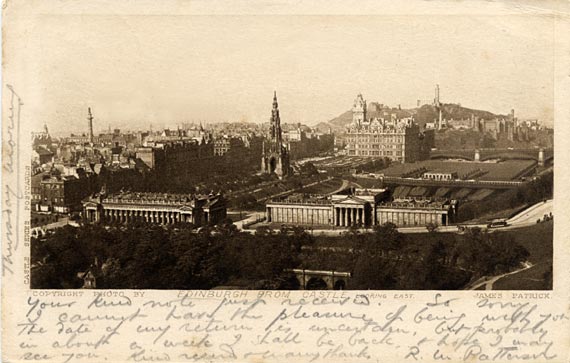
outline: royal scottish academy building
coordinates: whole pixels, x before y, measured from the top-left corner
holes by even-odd
[[[115,223],[142,222],[160,224],[191,223],[195,226],[202,226],[210,224],[216,224],[226,218],[226,201],[221,194],[199,195],[123,192],[110,195],[98,195],[83,201],[83,219],[88,223],[102,222],[107,223]]]

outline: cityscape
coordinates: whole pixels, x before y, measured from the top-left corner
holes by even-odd
[[[439,85],[434,85],[433,100],[418,100],[413,109],[367,101],[363,93],[346,100],[346,112],[331,120],[310,125],[288,121],[288,116],[279,112],[284,99],[279,97],[279,90],[267,90],[267,122],[188,122],[169,128],[128,131],[108,126],[105,132],[96,133],[98,109],[88,107],[77,119],[84,124],[84,132],[53,137],[48,124],[32,135],[31,186],[31,287],[47,289],[245,289],[324,290],[328,289],[491,290],[552,290],[553,178],[553,129],[537,119],[520,118],[512,108],[501,115],[443,100]]]

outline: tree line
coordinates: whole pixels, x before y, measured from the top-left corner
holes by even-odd
[[[396,226],[390,223],[376,227],[373,233],[362,234],[355,230],[335,239],[342,244],[341,248],[328,248],[317,243],[317,238],[299,227],[282,228],[279,232],[260,227],[254,235],[238,231],[229,219],[217,226],[195,230],[190,224],[178,224],[166,227],[149,224],[132,224],[124,226],[85,225],[78,227],[67,226],[56,230],[44,238],[32,239],[31,248],[32,271],[30,287],[46,289],[79,288],[83,285],[82,273],[90,272],[96,279],[96,287],[114,289],[209,289],[219,286],[238,286],[245,289],[298,289],[299,284],[295,277],[283,271],[290,268],[324,269],[353,272],[348,288],[357,289],[459,289],[472,279],[485,275],[503,273],[519,266],[528,256],[528,252],[514,241],[496,233],[490,234],[477,229],[470,230],[464,235],[438,233],[435,228],[417,241],[413,235],[405,235],[397,231]]]
[[[437,233],[437,226],[428,226],[429,233],[421,234],[403,234],[397,231],[397,227],[391,223],[375,226],[373,233],[361,233],[355,230],[349,231],[343,238],[343,245],[350,246],[351,254],[330,248],[314,248],[303,261],[307,262],[306,268],[310,267],[326,269],[332,266],[343,266],[354,273],[349,288],[354,289],[460,289],[469,282],[482,276],[500,274],[517,268],[529,257],[529,252],[511,237],[501,233],[488,233],[478,228],[468,229],[465,234],[445,233]],[[333,246],[338,246],[340,241],[329,238],[323,245],[333,242]]]

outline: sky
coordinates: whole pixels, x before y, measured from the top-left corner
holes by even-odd
[[[551,124],[553,109],[553,18],[521,15],[497,16],[482,15],[471,16],[428,15],[422,16],[336,16],[280,15],[252,16],[162,15],[44,15],[36,22],[26,45],[30,50],[27,55],[40,99],[32,106],[39,125],[46,123],[53,133],[86,132],[87,106],[92,108],[96,133],[108,128],[137,129],[172,127],[185,122],[251,121],[266,122],[270,116],[273,92],[277,90],[282,122],[313,124],[329,120],[350,109],[356,95],[361,92],[367,100],[405,108],[415,107],[418,99],[427,102],[433,100],[435,83],[440,85],[441,102],[506,114],[513,108],[519,118],[537,118]]]

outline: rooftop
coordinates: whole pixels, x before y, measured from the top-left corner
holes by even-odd
[[[329,197],[325,195],[305,194],[299,193],[295,193],[284,197],[273,198],[270,202],[272,203],[295,204],[303,204],[326,205],[331,205],[331,201]]]
[[[380,203],[379,207],[389,208],[412,209],[448,209],[450,204],[449,200],[435,200],[427,198],[425,199],[396,199],[390,202]]]
[[[358,188],[354,190],[354,195],[357,196],[374,196],[385,192],[388,190],[385,188],[378,188],[360,189]]]
[[[189,204],[195,201],[205,201],[222,197],[218,194],[214,195],[198,194],[194,195],[190,194],[151,193],[150,192],[122,192],[109,195],[104,197],[104,201],[114,203],[128,203],[137,204],[144,203],[157,204],[184,205]]]

